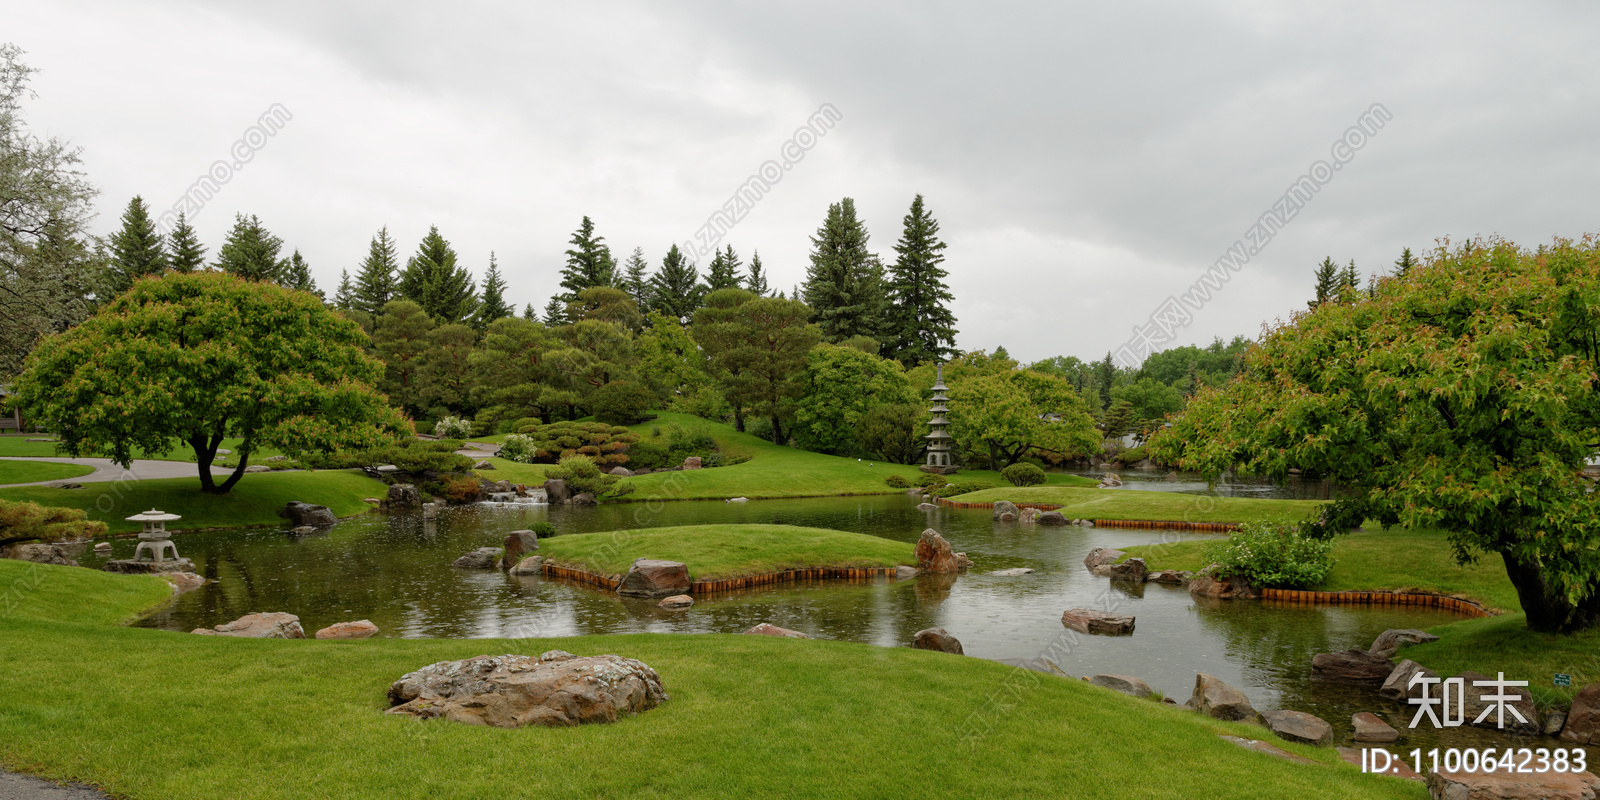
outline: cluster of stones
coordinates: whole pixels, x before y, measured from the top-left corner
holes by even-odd
[[[246,638],[302,639],[306,638],[298,616],[283,612],[252,613],[233,621],[208,628],[193,629],[192,634]],[[380,631],[369,619],[336,623],[315,632],[314,638],[324,640],[345,640],[370,638]]]
[[[1084,527],[1094,527],[1092,520],[1068,518],[1059,511],[1020,507],[1009,501],[1002,500],[992,504],[991,509],[992,520],[1000,522],[1016,522],[1031,523],[1049,526],[1063,526],[1072,525]]]

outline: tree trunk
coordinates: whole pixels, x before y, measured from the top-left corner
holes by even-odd
[[[742,407],[738,405],[734,405],[733,409],[734,423],[735,430],[738,432],[745,432],[745,424],[743,416],[743,411]]]
[[[775,414],[771,415],[772,431],[772,440],[775,445],[784,445],[784,438],[781,430],[779,417]]]
[[[1517,590],[1520,602],[1526,615],[1526,627],[1535,632],[1568,634],[1588,629],[1600,621],[1600,591],[1593,591],[1587,599],[1574,604],[1546,581],[1540,565],[1525,563],[1508,553],[1502,553],[1508,576]]]
[[[202,492],[217,495],[226,494],[241,479],[248,462],[248,456],[242,454],[238,466],[221,486],[215,483],[210,467],[214,461],[216,452],[223,440],[222,434],[218,433],[208,439],[204,434],[193,434],[188,440],[196,454]]]

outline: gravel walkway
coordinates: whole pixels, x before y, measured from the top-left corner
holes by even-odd
[[[64,786],[36,778],[0,771],[0,800],[108,800],[108,796],[93,788],[76,785],[72,786]]]
[[[125,471],[109,459],[101,458],[29,457],[0,457],[0,460],[15,461],[32,461],[76,464],[93,467],[97,471],[81,477],[19,484],[10,484],[5,486],[46,485],[64,483],[110,482],[120,480],[141,480],[198,476],[197,464],[189,462],[154,460],[134,460],[129,469]],[[233,470],[212,466],[212,475],[229,475]]]

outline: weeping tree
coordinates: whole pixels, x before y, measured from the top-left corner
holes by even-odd
[[[1402,275],[1378,279],[1371,296],[1352,303],[1324,303],[1271,330],[1247,353],[1241,373],[1220,389],[1202,388],[1179,419],[1150,442],[1157,457],[1214,476],[1225,470],[1281,478],[1292,468],[1314,470],[1358,491],[1327,508],[1308,527],[1320,534],[1340,533],[1368,518],[1409,528],[1443,528],[1461,564],[1497,555],[1516,589],[1530,630],[1570,634],[1600,622],[1600,498],[1582,467],[1600,448],[1600,245],[1591,238],[1528,250],[1496,238],[1440,247]]]
[[[364,352],[368,340],[358,324],[327,308],[316,296],[223,273],[170,274],[137,280],[130,289],[73,330],[44,339],[30,357],[17,383],[18,400],[45,428],[60,435],[59,449],[72,456],[105,456],[127,468],[137,451],[160,454],[186,443],[195,452],[202,491],[226,494],[242,478],[252,453],[266,445],[292,456],[376,447],[411,433],[411,426],[375,388],[384,366]],[[239,437],[237,469],[218,485],[210,467],[225,437]]]

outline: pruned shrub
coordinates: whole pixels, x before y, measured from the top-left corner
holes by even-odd
[[[629,446],[639,440],[639,436],[622,427],[598,422],[559,422],[546,425],[530,425],[519,428],[518,435],[527,437],[527,441],[518,445],[514,452],[521,454],[531,447],[532,451],[522,463],[556,463],[565,458],[575,455],[586,456],[598,465],[607,468],[629,462],[630,458],[626,452]],[[506,450],[503,443],[501,453],[504,458]]]
[[[906,477],[897,474],[888,476],[884,482],[890,487],[900,489],[908,488],[912,485]]]
[[[1304,533],[1298,523],[1279,521],[1246,523],[1226,540],[1209,543],[1205,550],[1208,559],[1218,565],[1217,571],[1223,575],[1240,575],[1260,587],[1295,589],[1315,585],[1325,579],[1334,562],[1332,552],[1335,542],[1328,538],[1315,538]]]
[[[521,463],[533,463],[539,448],[531,436],[520,434],[507,434],[502,442],[498,453],[498,457]]]
[[[300,459],[301,463],[314,469],[340,469],[363,468],[391,464],[408,473],[434,472],[445,473],[470,471],[474,459],[455,453],[456,443],[449,441],[432,441],[408,439],[393,444],[361,451],[326,454],[303,454]]]
[[[721,452],[712,452],[702,457],[701,466],[707,468],[721,467],[726,465],[727,460]]]
[[[618,496],[630,492],[633,487],[629,484],[618,485],[622,478],[603,472],[599,464],[586,455],[571,455],[561,459],[557,468],[547,471],[547,478],[564,480],[574,493],[589,493],[598,499],[608,494]]]
[[[935,473],[925,473],[914,479],[914,484],[921,487],[936,487],[943,486],[949,483],[948,479],[942,475]]]
[[[1033,486],[1043,484],[1046,480],[1046,474],[1043,469],[1033,464],[1024,462],[1013,464],[1001,471],[1002,477],[1014,486]]]
[[[453,476],[445,478],[441,483],[441,493],[446,499],[448,503],[457,505],[478,501],[481,497],[481,484],[477,477],[470,475],[466,476]]]
[[[947,498],[991,488],[994,488],[993,484],[987,482],[973,481],[964,481],[962,482],[948,483],[935,487],[930,492],[936,496]]]
[[[642,384],[629,381],[613,381],[598,388],[591,397],[589,407],[598,421],[614,425],[629,425],[644,420],[647,411],[656,401],[656,394]]]
[[[540,539],[542,539],[557,535],[557,530],[554,525],[546,521],[540,521],[532,524],[529,529]]]

